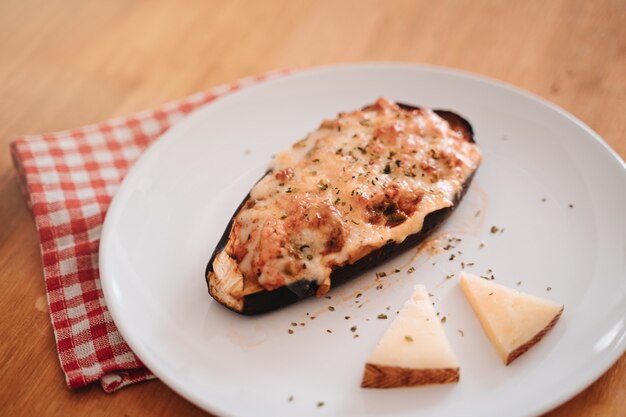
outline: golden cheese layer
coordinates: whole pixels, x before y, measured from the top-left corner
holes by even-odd
[[[325,120],[318,129],[273,158],[269,173],[251,189],[250,199],[235,217],[226,249],[228,255],[235,260],[246,282],[271,290],[302,279],[314,280],[319,283],[318,296],[330,289],[330,275],[333,268],[354,262],[391,241],[400,243],[407,237],[420,231],[425,217],[430,213],[450,206],[480,162],[481,154],[476,145],[467,141],[460,132],[452,130],[447,122],[429,109],[408,111],[381,97],[374,105],[362,110],[339,114],[336,119]]]

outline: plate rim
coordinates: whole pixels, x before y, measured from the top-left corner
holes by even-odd
[[[288,78],[341,71],[388,70],[412,70],[418,72],[428,72],[454,76],[495,86],[526,98],[560,115],[580,128],[608,153],[607,157],[612,158],[620,165],[626,182],[626,162],[593,130],[585,123],[574,115],[558,105],[529,91],[503,81],[460,69],[431,65],[392,61],[364,61],[358,62],[310,67],[293,70],[285,74],[256,83],[200,106],[180,120],[151,143],[130,168],[118,187],[107,210],[103,224],[98,253],[101,288],[110,314],[121,335],[133,352],[146,366],[149,370],[175,392],[201,409],[215,414],[235,417],[235,415],[189,391],[166,373],[162,372],[158,364],[134,337],[122,317],[121,307],[117,303],[112,286],[115,278],[108,279],[108,244],[114,228],[114,218],[119,217],[124,202],[123,197],[147,160],[163,146],[164,140],[174,135],[200,113],[199,111],[225,101],[244,92]],[[551,395],[548,400],[539,400],[518,416],[530,416],[547,412],[557,407],[575,396],[591,385],[604,374],[626,352],[626,338],[622,338],[611,351],[592,362],[596,365],[586,378],[581,378],[574,388],[552,390],[558,394]]]

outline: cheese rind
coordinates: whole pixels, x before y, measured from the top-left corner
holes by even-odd
[[[361,384],[362,388],[391,388],[405,386],[416,386],[421,385],[451,383],[459,381],[459,368],[425,369],[415,369],[390,366],[374,365],[367,362]]]
[[[434,310],[425,287],[421,285],[417,285],[411,298],[407,301],[382,338],[367,361],[361,387],[384,388],[438,383],[455,382],[459,380],[459,365],[442,328],[441,323]]]
[[[551,328],[556,324],[562,313],[564,306],[560,304],[531,295],[520,292],[488,280],[462,272],[460,279],[461,287],[472,308],[478,317],[485,332],[497,351],[503,362],[507,365],[540,341]]]

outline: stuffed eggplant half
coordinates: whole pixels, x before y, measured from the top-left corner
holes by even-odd
[[[241,314],[257,314],[273,310],[310,296],[322,296],[333,287],[384,261],[403,250],[417,245],[453,211],[465,193],[481,160],[481,153],[474,141],[471,125],[463,118],[449,111],[431,110],[393,102],[383,98],[359,110],[339,114],[337,118],[323,121],[319,128],[289,148],[275,155],[266,174],[250,191],[232,217],[207,266],[206,278],[210,295],[221,304]]]

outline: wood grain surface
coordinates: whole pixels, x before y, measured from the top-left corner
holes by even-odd
[[[8,145],[12,136],[66,129],[145,109],[243,76],[281,67],[305,67],[344,62],[389,60],[440,65],[467,70],[514,84],[558,104],[590,125],[622,158],[626,158],[626,1],[556,1],[386,1],[274,0],[258,1],[0,0],[0,289],[0,414],[7,416],[83,416],[201,415],[205,414],[158,381],[145,382],[108,396],[96,385],[71,393],[65,386],[57,358],[45,297],[35,225],[22,197],[11,165]],[[626,357],[622,357],[604,376],[568,402],[550,412],[549,416],[626,416]]]

